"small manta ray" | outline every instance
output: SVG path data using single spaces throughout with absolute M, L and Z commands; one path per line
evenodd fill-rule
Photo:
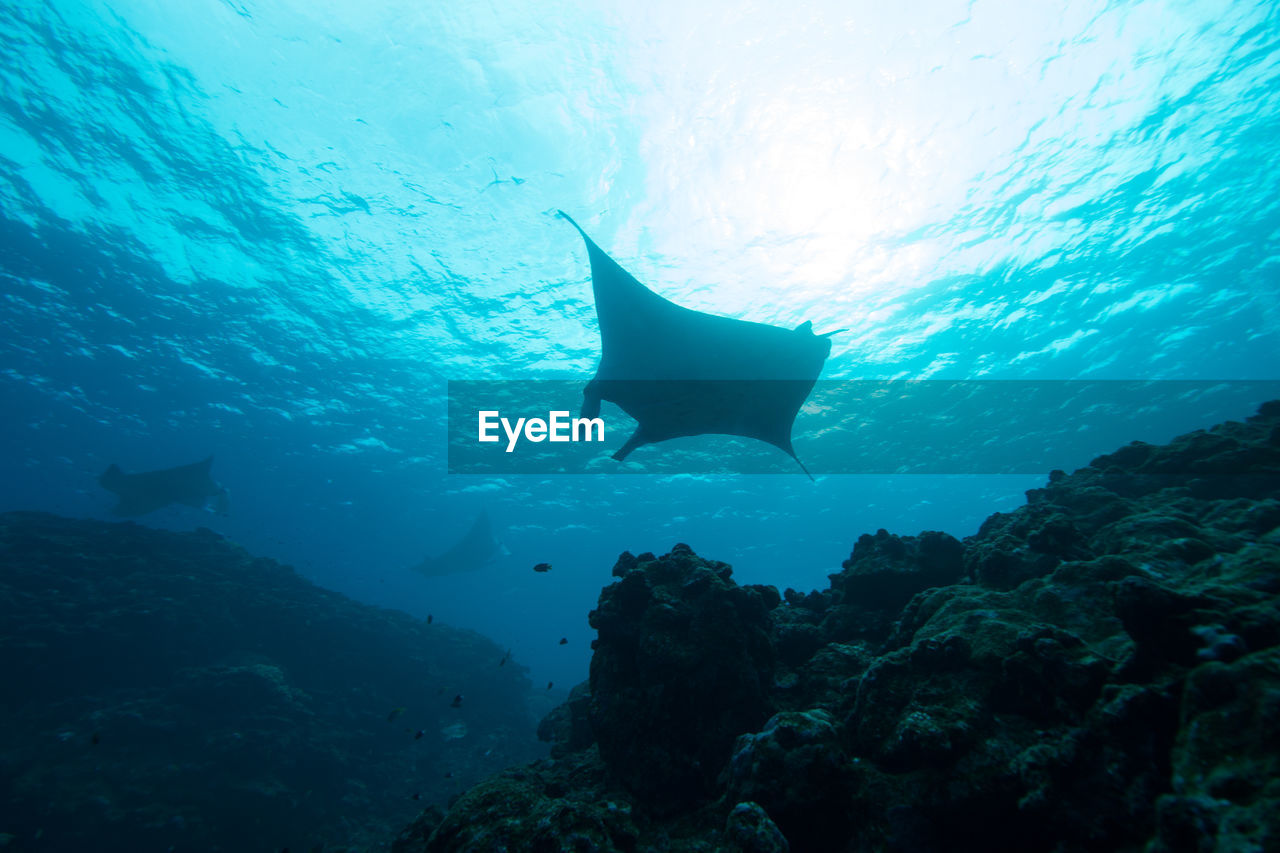
M 792 329 L 710 314 L 678 306 L 648 289 L 599 248 L 570 216 L 558 211 L 583 236 L 589 255 L 602 352 L 597 372 L 585 388 L 581 417 L 598 418 L 601 400 L 613 401 L 638 423 L 636 430 L 612 458 L 622 460 L 638 447 L 679 437 L 713 434 L 734 435 L 762 440 L 786 452 L 809 475 L 792 447 L 791 431 L 796 415 L 810 393 L 831 350 L 830 333 L 817 335 L 808 321 Z
M 437 557 L 425 559 L 412 568 L 428 577 L 433 577 L 480 570 L 500 554 L 510 553 L 495 539 L 487 511 L 482 511 L 465 535 L 451 547 Z
M 127 475 L 114 463 L 97 479 L 101 486 L 117 495 L 118 503 L 112 510 L 113 514 L 125 517 L 137 517 L 175 503 L 200 508 L 207 508 L 212 498 L 215 513 L 226 515 L 229 511 L 228 491 L 210 477 L 210 472 L 213 456 L 202 461 L 172 468 Z
M 479 191 L 483 192 L 490 187 L 506 183 L 511 183 L 517 186 L 522 185 L 526 180 L 513 175 L 506 179 L 500 179 L 495 167 L 491 165 L 491 169 L 493 173 L 494 179 Z

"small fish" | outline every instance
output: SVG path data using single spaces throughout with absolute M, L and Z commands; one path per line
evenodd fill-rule
M 568 644 L 568 642 L 567 638 L 563 637 L 562 637 L 559 642 L 560 645 L 564 645 Z
M 445 777 L 448 778 L 452 778 L 454 774 L 453 773 L 452 771 L 449 771 L 445 773 Z
M 508 649 L 503 657 L 500 661 L 499 666 L 504 666 L 506 662 L 510 659 L 512 650 Z
M 417 801 L 421 799 L 421 795 L 419 792 L 415 792 L 412 796 L 413 800 Z
M 457 694 L 454 698 L 451 703 L 451 707 L 456 708 L 460 708 L 462 704 L 463 700 L 463 694 Z
M 547 685 L 547 690 L 551 690 L 553 686 L 553 682 L 549 681 Z
M 536 564 L 533 568 L 533 572 L 544 573 L 550 571 L 552 568 L 551 564 L 544 562 Z
M 100 733 L 95 731 L 91 736 L 91 743 L 94 747 L 100 744 Z
M 388 723 L 392 722 L 403 713 L 405 712 L 406 708 L 405 706 L 399 706 L 392 709 L 387 718 Z
M 425 731 L 420 729 L 415 732 L 414 736 L 414 740 L 419 740 L 425 735 Z
M 432 624 L 433 620 L 433 615 L 429 613 L 426 619 L 426 621 L 428 625 Z

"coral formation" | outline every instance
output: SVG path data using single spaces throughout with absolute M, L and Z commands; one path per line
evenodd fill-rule
M 768 691 L 774 661 L 766 606 L 756 591 L 733 584 L 727 564 L 699 560 L 685 545 L 678 545 L 662 559 L 646 553 L 635 560 L 624 554 L 615 570 L 621 580 L 602 591 L 598 608 L 589 614 L 589 622 L 599 633 L 590 667 L 590 723 L 603 760 L 623 784 L 655 811 L 681 809 L 708 796 L 734 737 L 758 727 L 769 715 Z
M 941 533 L 863 535 L 828 590 L 810 593 L 734 584 L 726 564 L 699 559 L 683 544 L 664 556 L 623 554 L 590 622 L 598 631 L 589 685 L 545 721 L 541 735 L 557 741 L 553 758 L 494 778 L 459 800 L 432 836 L 407 850 L 458 850 L 461 834 L 518 849 L 665 851 L 913 851 L 1280 850 L 1280 403 L 1268 403 L 1253 418 L 1185 435 L 1164 446 L 1133 443 L 1069 475 L 1058 470 L 1014 512 L 994 515 L 963 543 Z
M 439 802 L 511 762 L 531 760 L 545 751 L 532 739 L 527 701 L 532 688 L 519 665 L 493 666 L 503 650 L 479 635 L 356 602 L 314 586 L 285 566 L 252 556 L 208 530 L 182 533 L 28 513 L 0 514 L 0 668 L 5 684 L 0 699 L 0 829 L 14 837 L 14 850 L 273 850 L 372 844 L 391 835 L 426 803 Z M 449 698 L 461 690 L 469 697 L 465 709 L 450 709 Z

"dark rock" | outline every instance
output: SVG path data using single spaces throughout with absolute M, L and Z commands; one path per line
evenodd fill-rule
M 1182 720 L 1172 752 L 1172 793 L 1160 801 L 1157 841 L 1153 849 L 1176 850 L 1194 849 L 1271 850 L 1280 845 L 1280 824 L 1275 815 L 1280 791 L 1280 648 L 1273 647 L 1226 663 L 1210 662 L 1192 670 L 1181 712 Z
M 590 720 L 591 695 L 588 682 L 582 682 L 571 690 L 567 701 L 556 707 L 544 717 L 538 727 L 537 733 L 540 740 L 553 743 L 551 753 L 553 758 L 559 758 L 586 749 L 594 743 Z
M 1152 659 L 1172 661 L 1184 665 L 1192 663 L 1202 643 L 1192 630 L 1202 611 L 1210 604 L 1204 598 L 1179 592 L 1138 576 L 1131 576 L 1121 581 L 1115 588 L 1116 611 L 1125 628 L 1143 654 Z
M 957 582 L 963 573 L 963 549 L 960 542 L 944 533 L 926 532 L 917 537 L 898 537 L 882 529 L 873 536 L 864 534 L 857 542 L 841 573 L 831 576 L 832 591 L 818 599 L 816 592 L 806 596 L 795 595 L 795 603 L 827 615 L 822 623 L 823 635 L 828 642 L 846 642 L 857 639 L 880 640 L 887 636 L 899 611 L 916 593 L 929 588 Z
M 470 789 L 451 805 L 450 810 L 429 837 L 425 847 L 406 849 L 403 853 L 420 850 L 426 853 L 472 853 L 476 851 L 593 851 L 597 853 L 628 853 L 635 850 L 639 834 L 632 816 L 633 807 L 623 794 L 607 789 L 598 760 L 588 752 L 580 763 L 561 766 L 548 762 L 520 770 L 508 770 Z
M 771 713 L 767 689 L 772 682 L 775 654 L 769 634 L 768 612 L 759 596 L 743 590 L 723 575 L 723 564 L 706 562 L 687 552 L 641 562 L 639 568 L 603 590 L 591 623 L 600 634 L 591 665 L 591 722 L 604 762 L 632 793 L 657 813 L 685 812 L 710 797 L 735 737 L 758 727 Z
M 844 572 L 832 577 L 832 587 L 844 593 L 842 601 L 865 609 L 897 611 L 916 593 L 926 588 L 954 583 L 964 574 L 961 542 L 946 534 L 928 530 L 917 537 L 898 537 L 881 529 L 873 536 L 864 533 L 858 540 L 849 559 L 843 563 Z
M 828 591 L 735 587 L 724 570 L 681 549 L 660 559 L 644 554 L 603 595 L 591 618 L 600 638 L 592 669 L 590 718 L 608 774 L 591 747 L 569 754 L 535 793 L 571 801 L 568 828 L 583 823 L 581 849 L 620 849 L 586 804 L 618 801 L 607 780 L 618 779 L 635 797 L 635 835 L 620 835 L 638 851 L 896 851 L 975 850 L 1026 853 L 1097 850 L 1280 850 L 1280 458 L 1280 401 L 1243 423 L 1227 423 L 1158 445 L 1133 443 L 1069 475 L 1058 470 L 1014 512 L 993 515 L 964 543 L 939 534 L 862 536 Z M 473 841 L 528 842 L 528 832 L 554 823 L 544 803 L 516 798 L 496 812 L 466 807 L 456 825 L 505 825 L 511 833 Z M 567 827 L 540 837 L 563 846 Z
M 1111 669 L 1108 661 L 1087 652 L 1081 640 L 1072 634 L 1043 626 L 1020 634 L 1014 644 L 1014 652 L 1002 661 L 1000 676 L 991 689 L 991 707 L 998 712 L 1012 712 L 1041 725 L 1079 721 L 1098 698 Z
M 1199 526 L 1194 519 L 1169 512 L 1151 512 L 1128 516 L 1105 527 L 1091 538 L 1098 553 L 1120 554 L 1138 552 L 1147 552 L 1171 542 L 1195 540 L 1200 533 Z M 1213 550 L 1204 543 L 1200 543 L 1201 547 L 1196 549 L 1201 559 Z
M 1220 849 L 1217 842 L 1220 806 L 1215 800 L 1205 797 L 1190 797 L 1167 794 L 1160 797 L 1157 807 L 1158 838 L 1148 848 L 1149 853 L 1208 853 Z
M 445 814 L 439 807 L 432 805 L 424 809 L 415 820 L 401 831 L 391 844 L 391 853 L 418 853 L 424 849 L 430 836 L 444 819 Z
M 777 628 L 775 644 L 780 660 L 789 666 L 798 666 L 806 661 L 825 644 L 822 632 L 816 625 L 801 623 L 783 623 Z
M 741 802 L 734 806 L 726 820 L 725 838 L 742 853 L 789 853 L 790 846 L 787 840 L 765 811 L 755 802 Z
M 1135 441 L 1125 447 L 1106 455 L 1100 456 L 1090 462 L 1090 467 L 1101 469 L 1116 468 L 1128 470 L 1136 470 L 1151 459 L 1156 452 L 1156 448 L 1144 442 Z
M 847 761 L 834 720 L 824 710 L 812 709 L 804 712 L 784 712 L 773 716 L 759 733 L 744 735 L 737 740 L 731 761 L 725 772 L 724 782 L 728 799 L 753 801 L 772 817 L 795 851 L 821 851 L 830 849 L 830 839 L 842 837 L 848 833 L 850 817 L 846 808 L 851 777 L 845 767 Z
M 1252 416 L 1248 419 L 1250 422 L 1274 420 L 1280 420 L 1280 400 L 1273 400 L 1262 403 L 1256 415 Z
M 456 784 L 469 785 L 513 761 L 528 761 L 544 754 L 530 731 L 532 685 L 516 663 L 495 667 L 504 650 L 477 634 L 359 603 L 317 587 L 275 561 L 256 558 L 211 530 L 183 533 L 29 513 L 0 513 L 0 670 L 4 675 L 0 709 L 0 830 L 15 836 L 14 850 L 230 850 L 339 848 L 391 837 L 427 804 L 444 804 Z M 465 687 L 469 704 L 462 719 L 437 694 L 442 685 Z M 431 830 L 425 817 L 402 841 L 412 849 Z M 453 738 L 442 730 L 464 721 L 467 738 Z M 475 743 L 491 744 L 487 756 Z
M 612 570 L 612 575 L 616 577 L 622 577 L 635 568 L 638 564 L 639 560 L 627 550 L 620 554 Z
M 753 584 L 744 586 L 743 589 L 753 591 L 758 594 L 766 609 L 771 611 L 781 604 L 782 598 L 776 586 L 768 585 Z

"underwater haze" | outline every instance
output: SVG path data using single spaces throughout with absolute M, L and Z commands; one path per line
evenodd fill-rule
M 644 474 L 659 445 L 587 476 L 448 474 L 445 384 L 451 380 L 589 380 L 601 353 L 587 255 L 561 208 L 640 281 L 682 306 L 731 317 L 834 334 L 824 380 L 1280 380 L 1280 11 L 1269 2 L 845 3 L 408 2 L 404 0 L 21 2 L 0 3 L 0 507 L 108 519 L 114 499 L 96 481 L 112 463 L 131 473 L 213 459 L 212 476 L 230 492 L 227 516 L 176 505 L 146 515 L 144 524 L 186 530 L 202 525 L 356 599 L 488 634 L 541 682 L 567 687 L 585 677 L 592 633 L 585 619 L 621 550 L 664 552 L 679 542 L 732 565 L 738 582 L 820 588 L 865 531 L 970 533 L 990 513 L 1015 507 L 1048 473 L 903 476 Z M 478 571 L 427 577 L 411 568 L 450 549 L 485 510 L 506 552 Z M 1155 442 L 1253 411 L 1262 394 L 1211 417 L 1192 399 L 1131 438 Z M 1091 457 L 1073 447 L 1047 467 L 1073 470 Z M 711 458 L 725 450 L 715 435 L 689 446 Z M 803 411 L 796 429 L 811 430 L 822 412 Z

